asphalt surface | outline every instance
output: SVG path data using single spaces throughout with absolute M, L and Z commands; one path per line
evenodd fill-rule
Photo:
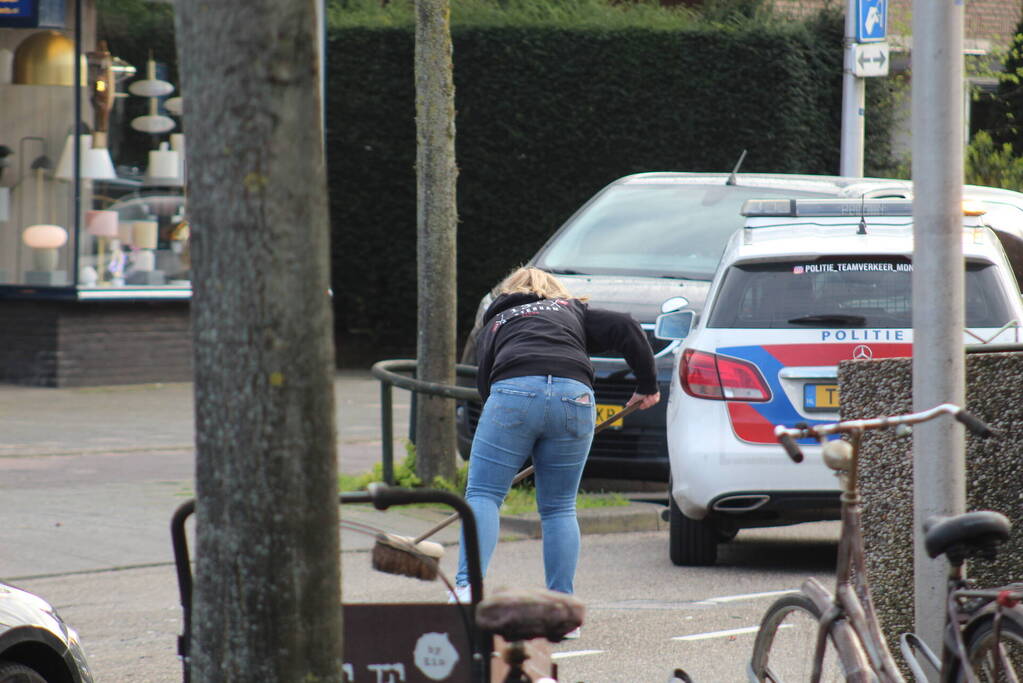
M 0 385 L 0 419 L 4 435 L 0 448 L 0 579 L 44 596 L 81 632 L 97 681 L 149 681 L 176 680 L 178 668 L 172 647 L 181 626 L 168 525 L 173 511 L 194 494 L 194 407 L 191 383 L 62 389 Z M 366 371 L 341 371 L 335 381 L 339 469 L 350 474 L 364 473 L 381 460 L 380 383 Z M 659 515 L 664 505 L 638 499 L 625 507 L 581 509 L 580 523 L 584 533 L 603 534 L 620 531 L 651 531 L 664 527 Z M 344 505 L 342 519 L 414 536 L 444 516 L 444 512 L 411 508 L 384 513 L 365 506 Z M 403 457 L 410 409 L 409 392 L 394 389 L 394 457 Z M 360 566 L 374 538 L 342 528 L 342 551 Z M 536 538 L 539 525 L 534 516 L 505 517 L 502 537 Z M 459 526 L 455 523 L 432 538 L 450 547 L 458 544 Z

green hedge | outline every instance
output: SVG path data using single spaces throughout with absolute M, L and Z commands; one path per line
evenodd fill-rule
M 745 148 L 744 171 L 837 173 L 840 147 L 842 17 L 829 12 L 800 23 L 752 11 L 728 19 L 730 8 L 758 5 L 750 0 L 719 0 L 715 23 L 688 11 L 668 11 L 647 1 L 623 11 L 600 0 L 561 0 L 545 5 L 538 0 L 462 0 L 453 4 L 454 71 L 457 108 L 459 340 L 464 340 L 479 298 L 504 272 L 526 260 L 581 203 L 616 177 L 639 171 L 729 171 Z M 414 355 L 416 335 L 416 199 L 412 13 L 395 0 L 383 6 L 376 0 L 330 0 L 327 62 L 327 149 L 332 224 L 335 312 L 341 359 L 353 358 L 352 348 L 369 349 L 359 360 Z M 110 42 L 112 51 L 144 70 L 148 52 L 168 67 L 168 77 L 177 84 L 170 7 L 137 0 L 99 0 L 99 35 Z M 891 79 L 868 79 L 867 175 L 890 174 Z M 125 130 L 120 157 L 142 164 L 154 140 L 128 130 L 126 122 L 141 112 L 116 111 Z
M 841 105 L 841 17 L 826 14 L 804 24 L 688 28 L 674 31 L 627 26 L 617 29 L 453 25 L 459 223 L 458 228 L 459 340 L 464 339 L 480 296 L 505 272 L 527 259 L 580 204 L 613 179 L 632 172 L 663 170 L 728 171 L 746 149 L 745 171 L 833 174 L 838 172 Z M 341 333 L 414 351 L 416 330 L 416 202 L 412 27 L 345 27 L 329 31 L 328 94 L 328 155 L 338 327 Z M 867 173 L 883 173 L 888 163 L 889 98 L 882 84 L 870 84 Z

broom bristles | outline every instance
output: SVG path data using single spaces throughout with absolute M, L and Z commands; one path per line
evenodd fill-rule
M 410 538 L 389 534 L 379 534 L 376 539 L 372 552 L 372 567 L 379 571 L 430 581 L 437 579 L 439 569 L 438 560 L 443 553 L 443 547 L 436 543 L 422 542 L 413 546 Z

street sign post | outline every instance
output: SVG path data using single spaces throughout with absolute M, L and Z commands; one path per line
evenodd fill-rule
M 850 46 L 852 53 L 851 65 L 853 75 L 861 78 L 868 77 L 887 76 L 889 72 L 889 43 L 867 43 L 865 44 L 854 44 Z
M 855 39 L 857 43 L 862 43 L 882 41 L 886 40 L 887 14 L 887 0 L 856 0 L 856 9 L 857 23 Z

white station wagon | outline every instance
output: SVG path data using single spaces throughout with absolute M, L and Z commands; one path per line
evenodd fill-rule
M 840 415 L 836 365 L 842 360 L 911 356 L 913 343 L 911 282 L 913 246 L 912 201 L 907 199 L 751 199 L 744 205 L 745 225 L 728 242 L 697 325 L 686 335 L 694 313 L 683 311 L 660 316 L 657 334 L 685 341 L 676 351 L 666 418 L 670 467 L 670 559 L 678 565 L 714 564 L 718 543 L 733 538 L 739 529 L 838 518 L 839 506 L 837 483 L 820 459 L 808 456 L 803 466 L 793 468 L 774 438 L 773 426 L 836 421 Z M 1017 282 L 1003 246 L 981 211 L 964 211 L 962 242 L 965 261 L 965 343 L 1019 343 L 1023 309 Z

